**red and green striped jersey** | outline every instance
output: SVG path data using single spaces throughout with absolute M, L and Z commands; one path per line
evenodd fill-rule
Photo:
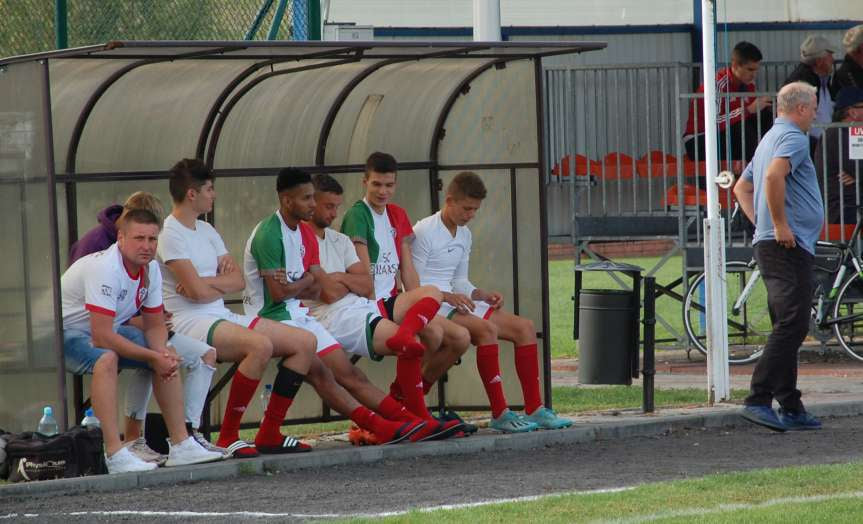
M 413 229 L 406 211 L 395 204 L 387 204 L 385 213 L 377 214 L 364 200 L 359 200 L 349 209 L 342 221 L 341 232 L 350 237 L 352 241 L 367 244 L 371 264 L 370 271 L 374 279 L 375 287 L 375 299 L 384 298 L 397 294 L 395 276 L 400 268 L 402 242 L 413 238 Z
M 313 230 L 308 224 L 301 222 L 295 230 L 287 226 L 278 211 L 258 224 L 247 242 L 244 254 L 244 272 L 246 283 L 243 300 L 246 315 L 256 315 L 276 321 L 289 320 L 305 315 L 308 311 L 298 299 L 294 298 L 277 302 L 273 300 L 263 280 L 264 275 L 271 274 L 279 269 L 284 269 L 289 282 L 297 281 L 314 266 L 320 265 L 318 243 Z

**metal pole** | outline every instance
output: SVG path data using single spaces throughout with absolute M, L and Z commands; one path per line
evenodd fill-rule
M 500 0 L 474 0 L 473 5 L 473 41 L 501 41 L 500 4 Z
M 726 284 L 724 277 L 725 254 L 724 249 L 724 221 L 720 214 L 716 181 L 717 167 L 716 98 L 714 22 L 714 0 L 702 0 L 702 30 L 703 74 L 705 118 L 705 159 L 706 163 L 707 217 L 704 221 L 704 242 L 706 282 L 707 336 L 707 372 L 708 401 L 710 405 L 730 399 L 727 337 Z
M 644 278 L 643 357 L 642 363 L 643 391 L 642 401 L 643 407 L 643 412 L 648 413 L 653 412 L 655 408 L 654 403 L 655 351 L 655 307 L 656 289 L 655 277 L 649 276 Z
M 57 49 L 64 49 L 68 47 L 68 21 L 67 0 L 55 0 L 55 44 Z
M 263 20 L 272 6 L 273 0 L 264 0 L 258 12 L 249 29 L 243 39 L 248 41 L 253 40 Z
M 279 30 L 286 8 L 288 0 L 280 0 L 277 7 L 267 36 L 267 40 L 276 40 Z
M 308 39 L 314 41 L 321 41 L 321 11 L 320 0 L 308 0 Z

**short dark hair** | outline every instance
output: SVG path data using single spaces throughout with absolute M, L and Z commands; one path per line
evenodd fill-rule
M 316 191 L 333 193 L 339 195 L 343 194 L 343 189 L 340 183 L 333 177 L 327 174 L 318 174 L 313 177 L 312 181 Z
M 837 108 L 835 106 L 832 115 L 832 122 L 841 122 L 845 120 L 848 116 L 849 110 L 851 109 L 851 105 L 846 107 Z
M 368 176 L 372 171 L 380 173 L 397 173 L 397 163 L 395 158 L 391 154 L 380 152 L 373 152 L 367 159 L 365 166 L 365 176 Z
M 447 187 L 447 194 L 457 199 L 467 197 L 481 200 L 485 198 L 487 194 L 486 188 L 481 178 L 476 173 L 470 172 L 461 172 L 454 177 Z
M 198 159 L 191 159 L 187 158 L 179 161 L 171 168 L 169 180 L 169 190 L 173 200 L 176 203 L 181 203 L 184 199 L 189 189 L 199 190 L 208 181 L 214 181 L 214 175 L 208 166 L 202 161 Z
M 747 41 L 741 41 L 733 47 L 732 56 L 732 61 L 741 65 L 756 62 L 762 61 L 763 57 L 759 48 L 753 44 Z
M 302 184 L 311 183 L 311 176 L 306 172 L 298 168 L 288 167 L 279 171 L 277 178 L 276 188 L 278 193 L 292 189 Z
M 154 213 L 149 210 L 140 208 L 135 208 L 126 210 L 118 221 L 119 229 L 123 229 L 128 225 L 133 223 L 149 225 L 153 224 L 161 227 L 158 217 Z

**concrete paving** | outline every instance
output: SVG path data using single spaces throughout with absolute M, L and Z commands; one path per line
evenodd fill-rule
M 809 404 L 825 402 L 850 401 L 863 401 L 863 362 L 853 360 L 836 349 L 831 349 L 824 354 L 811 350 L 805 350 L 801 353 L 798 377 L 798 387 L 802 391 L 804 403 Z M 688 357 L 684 350 L 663 350 L 656 353 L 656 364 L 655 387 L 659 389 L 693 388 L 707 389 L 706 363 L 704 357 L 694 350 Z M 552 381 L 555 386 L 574 386 L 591 387 L 581 385 L 578 379 L 577 359 L 555 359 L 552 368 Z M 732 389 L 748 390 L 754 364 L 730 366 Z M 632 387 L 642 387 L 641 379 L 635 379 Z
M 108 475 L 18 484 L 0 485 L 0 498 L 57 493 L 79 493 L 89 491 L 108 491 L 269 473 L 341 465 L 358 464 L 425 456 L 456 455 L 495 450 L 529 449 L 553 445 L 657 435 L 686 428 L 732 426 L 746 423 L 738 416 L 739 406 L 731 404 L 709 407 L 692 407 L 660 410 L 646 415 L 637 410 L 618 410 L 574 415 L 575 424 L 573 428 L 557 431 L 544 431 L 518 435 L 501 435 L 484 428 L 473 437 L 437 442 L 355 448 L 338 439 L 327 439 L 319 442 L 314 452 L 296 455 L 270 456 L 180 468 L 161 468 L 157 471 L 136 474 Z M 863 364 L 829 354 L 827 360 L 822 355 L 805 353 L 801 355 L 800 384 L 808 409 L 819 416 L 854 416 L 863 414 Z M 705 364 L 702 357 L 693 354 L 690 361 L 683 351 L 664 351 L 657 354 L 656 388 L 706 388 Z M 562 359 L 553 363 L 553 384 L 563 386 L 578 386 L 577 361 Z M 732 367 L 732 388 L 747 389 L 752 365 Z M 641 388 L 640 380 L 635 380 L 632 387 Z

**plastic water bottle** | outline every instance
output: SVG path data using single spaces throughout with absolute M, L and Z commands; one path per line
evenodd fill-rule
M 262 405 L 262 409 L 265 413 L 273 390 L 272 384 L 265 384 L 264 388 L 260 396 Z
M 100 428 L 100 423 L 99 419 L 95 416 L 92 408 L 88 408 L 85 412 L 85 417 L 82 419 L 81 426 L 88 429 L 96 428 Z
M 40 420 L 37 427 L 37 432 L 44 436 L 49 437 L 57 435 L 59 431 L 59 427 L 57 422 L 53 415 L 53 410 L 51 406 L 45 406 L 43 410 L 43 415 Z

